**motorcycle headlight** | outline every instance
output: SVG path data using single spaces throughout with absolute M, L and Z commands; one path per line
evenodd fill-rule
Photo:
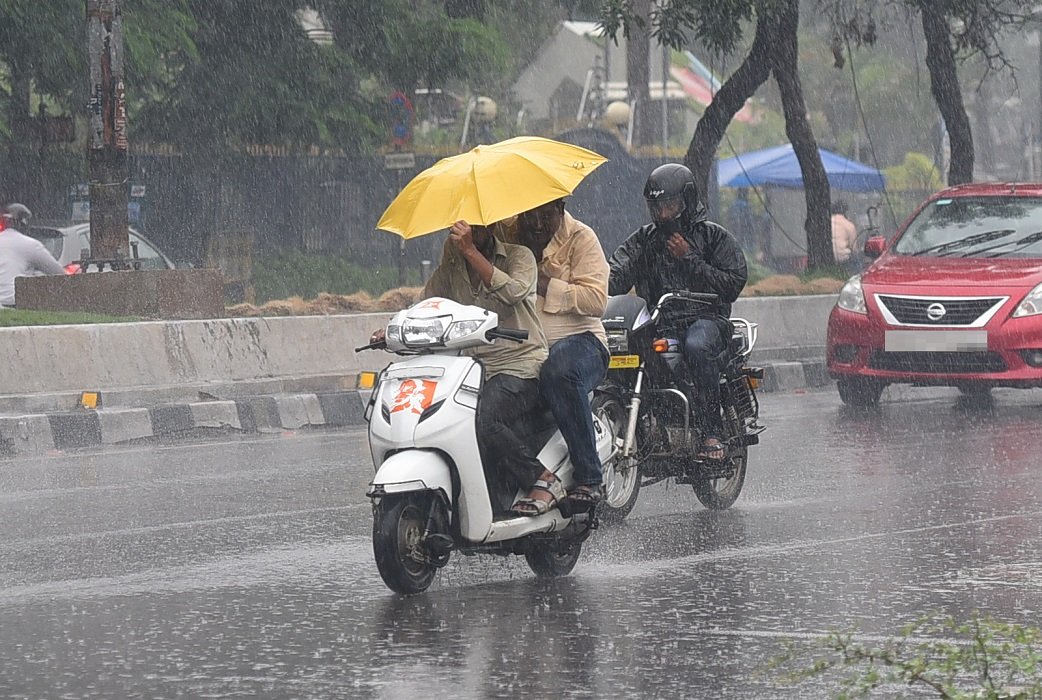
M 476 331 L 481 325 L 481 321 L 471 320 L 466 321 L 458 321 L 450 325 L 444 337 L 445 342 L 449 342 L 466 336 Z
M 438 317 L 426 319 L 406 319 L 402 325 L 402 340 L 405 345 L 410 347 L 435 345 L 441 343 L 446 331 L 447 317 Z
M 855 275 L 849 279 L 840 292 L 837 304 L 839 308 L 849 311 L 867 315 L 867 308 L 860 275 Z
M 1030 291 L 1016 308 L 1013 314 L 1014 318 L 1034 316 L 1042 313 L 1042 283 Z

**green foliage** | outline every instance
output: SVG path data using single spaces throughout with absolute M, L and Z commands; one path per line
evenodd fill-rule
M 1006 700 L 1042 697 L 1042 630 L 975 615 L 969 622 L 958 622 L 952 618 L 923 618 L 901 629 L 899 636 L 876 646 L 858 642 L 852 634 L 831 634 L 810 652 L 791 645 L 786 653 L 772 662 L 773 669 L 786 669 L 789 680 L 799 682 L 820 676 L 841 677 L 838 698 L 864 697 L 881 687 L 897 685 L 929 692 L 939 698 L 970 700 Z
M 943 178 L 929 157 L 920 153 L 911 152 L 906 154 L 904 160 L 901 165 L 883 169 L 889 189 L 899 191 L 907 190 L 918 191 L 934 191 L 943 187 Z
M 117 317 L 95 314 L 71 312 L 58 312 L 38 311 L 19 309 L 5 309 L 0 312 L 0 327 L 85 324 L 127 322 L 131 322 L 141 320 L 134 317 Z
M 293 251 L 282 251 L 263 255 L 254 260 L 252 280 L 258 303 L 274 299 L 285 299 L 296 296 L 306 299 L 315 298 L 319 293 L 348 294 L 363 291 L 374 297 L 399 286 L 397 268 L 390 266 L 376 266 L 364 263 L 349 255 L 316 255 Z M 421 286 L 419 272 L 411 269 L 407 274 L 406 286 Z

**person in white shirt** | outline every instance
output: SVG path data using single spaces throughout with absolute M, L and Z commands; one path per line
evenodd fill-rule
M 0 307 L 15 307 L 15 278 L 37 274 L 64 274 L 64 270 L 42 243 L 20 232 L 17 227 L 27 229 L 32 213 L 25 205 L 15 203 L 7 206 L 0 218 Z

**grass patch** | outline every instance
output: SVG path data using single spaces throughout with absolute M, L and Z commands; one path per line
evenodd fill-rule
M 258 303 L 295 297 L 313 299 L 323 292 L 336 295 L 350 295 L 361 291 L 375 297 L 399 286 L 397 266 L 384 266 L 360 263 L 356 258 L 336 254 L 320 255 L 309 254 L 297 251 L 281 251 L 261 255 L 254 258 L 252 270 L 252 282 Z M 422 286 L 419 270 L 407 270 L 406 287 Z
M 88 324 L 130 322 L 142 320 L 135 317 L 118 317 L 76 312 L 58 312 L 15 309 L 0 310 L 0 327 Z

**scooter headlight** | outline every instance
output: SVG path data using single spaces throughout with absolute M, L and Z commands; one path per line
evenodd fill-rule
M 473 333 L 479 329 L 482 323 L 481 321 L 473 320 L 458 321 L 450 325 L 445 335 L 444 339 L 446 343 L 464 337 Z
M 855 275 L 849 279 L 840 292 L 837 303 L 838 307 L 845 310 L 867 315 L 867 308 L 860 275 Z
M 402 327 L 402 342 L 408 347 L 418 347 L 436 345 L 442 343 L 450 316 L 421 319 L 410 318 L 404 321 Z

